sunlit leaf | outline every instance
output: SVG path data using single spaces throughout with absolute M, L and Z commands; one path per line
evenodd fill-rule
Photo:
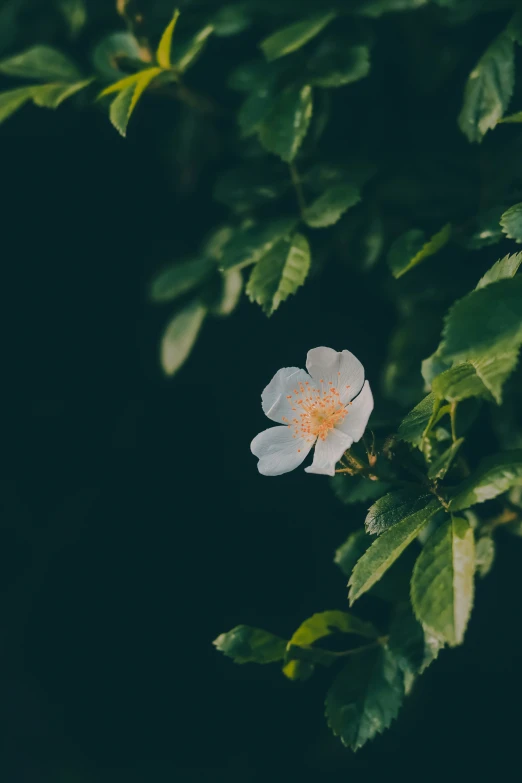
M 128 122 L 141 96 L 150 84 L 161 72 L 161 68 L 151 68 L 140 72 L 137 78 L 121 90 L 110 106 L 110 118 L 112 123 L 122 136 L 126 136 Z M 109 87 L 102 95 L 108 94 Z
M 511 487 L 522 484 L 522 450 L 512 450 L 484 458 L 469 478 L 455 490 L 453 498 L 450 500 L 449 507 L 451 511 L 458 511 L 494 498 L 510 489 Z
M 39 45 L 0 62 L 0 72 L 13 76 L 41 81 L 53 81 L 78 82 L 81 78 L 81 73 L 73 62 L 59 51 L 49 46 Z
M 180 13 L 178 9 L 176 9 L 171 20 L 165 29 L 160 40 L 156 53 L 156 57 L 158 64 L 161 68 L 168 69 L 171 67 L 171 50 L 172 40 L 177 21 L 179 17 Z
M 313 108 L 312 97 L 312 89 L 309 84 L 302 87 L 296 86 L 285 89 L 277 96 L 269 114 L 260 127 L 260 139 L 264 147 L 269 151 L 279 156 L 283 160 L 288 163 L 293 161 L 305 137 L 311 121 Z
M 522 243 L 522 202 L 513 206 L 502 214 L 500 221 L 503 231 L 509 239 L 513 239 L 518 243 Z M 520 256 L 522 261 L 522 253 L 518 253 L 516 257 Z M 519 266 L 520 261 L 518 263 Z
M 283 659 L 286 647 L 287 641 L 266 631 L 244 625 L 240 625 L 228 632 L 220 635 L 213 643 L 219 651 L 223 652 L 226 656 L 232 658 L 236 664 L 252 663 L 250 662 L 262 664 L 271 663 Z

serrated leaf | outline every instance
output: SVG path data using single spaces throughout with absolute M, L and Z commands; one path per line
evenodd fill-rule
M 522 483 L 522 450 L 512 450 L 488 457 L 482 460 L 478 467 L 469 478 L 459 486 L 449 504 L 449 510 L 454 511 L 462 510 L 474 505 L 494 498 L 513 487 Z
M 512 95 L 514 83 L 514 42 L 505 32 L 495 38 L 470 74 L 465 89 L 463 106 L 458 119 L 459 126 L 470 142 L 480 142 L 487 131 L 494 128 L 506 110 Z
M 246 288 L 246 292 L 251 301 L 257 302 L 268 316 L 272 315 L 282 302 L 296 292 L 298 288 L 304 284 L 309 271 L 311 258 L 309 245 L 305 236 L 296 233 L 291 239 L 282 238 L 261 258 L 253 269 Z
M 454 647 L 462 643 L 473 603 L 475 555 L 473 531 L 467 519 L 454 517 L 449 519 L 430 536 L 417 560 L 412 577 L 411 593 L 413 608 L 417 619 L 437 637 Z
M 369 510 L 365 520 L 365 528 L 367 533 L 371 535 L 379 535 L 407 517 L 426 507 L 434 499 L 430 493 L 421 495 L 411 490 L 400 489 L 389 493 L 382 497 L 373 504 Z
M 428 477 L 432 480 L 442 480 L 445 476 L 451 465 L 460 447 L 464 441 L 464 438 L 461 438 L 456 441 L 437 458 L 431 465 L 428 471 Z
M 287 641 L 266 631 L 244 625 L 240 625 L 228 632 L 220 635 L 213 643 L 219 651 L 223 652 L 226 656 L 232 658 L 237 664 L 252 663 L 265 664 L 275 662 L 284 658 Z
M 305 221 L 310 227 L 317 228 L 321 228 L 330 226 L 336 223 L 346 211 L 360 201 L 360 191 L 355 185 L 347 183 L 335 185 L 328 189 L 305 210 L 304 217 Z
M 425 632 L 422 626 L 414 616 L 410 602 L 397 605 L 393 614 L 390 626 L 388 647 L 396 658 L 404 673 L 414 677 L 423 672 L 436 657 L 442 646 L 441 642 L 429 632 Z
M 335 18 L 336 14 L 332 12 L 324 14 L 319 14 L 300 21 L 278 30 L 262 41 L 260 46 L 267 60 L 271 61 L 277 59 L 297 50 L 317 35 Z
M 452 232 L 452 226 L 448 223 L 426 243 L 424 231 L 412 229 L 396 239 L 389 251 L 388 262 L 394 278 L 399 278 L 426 258 L 438 252 L 450 239 Z
M 161 68 L 167 69 L 171 69 L 171 48 L 173 35 L 180 13 L 177 8 L 174 12 L 172 19 L 165 29 L 160 40 L 156 53 L 156 57 L 158 64 Z
M 522 243 L 522 203 L 517 203 L 501 215 L 500 223 L 503 231 L 509 239 L 513 239 L 518 243 Z M 522 254 L 520 253 L 516 255 L 522 259 Z M 517 266 L 520 265 L 520 260 Z
M 32 98 L 34 93 L 34 86 L 31 86 L 0 93 L 0 123 L 4 122 L 7 119 Z
M 493 245 L 505 239 L 499 223 L 501 216 L 505 210 L 504 206 L 497 206 L 480 212 L 471 220 L 466 225 L 465 231 L 461 233 L 457 232 L 455 237 L 456 241 L 467 249 L 474 250 Z
M 269 115 L 262 123 L 259 130 L 261 143 L 268 151 L 277 155 L 287 163 L 292 163 L 307 133 L 312 116 L 313 106 L 311 85 L 288 87 L 277 96 Z
M 110 106 L 110 118 L 111 122 L 121 135 L 125 137 L 129 120 L 141 96 L 153 80 L 162 72 L 160 68 L 153 67 L 140 72 L 137 78 L 128 86 L 121 90 Z M 107 90 L 101 94 L 108 94 Z
M 374 500 L 383 495 L 388 491 L 391 485 L 387 482 L 370 480 L 359 476 L 349 476 L 346 474 L 337 474 L 329 480 L 335 495 L 341 502 L 346 504 L 363 503 Z
M 192 289 L 199 284 L 215 269 L 215 264 L 211 259 L 203 257 L 194 259 L 170 266 L 159 273 L 154 279 L 151 285 L 150 294 L 151 300 L 155 302 L 164 302 L 173 300 Z
M 307 64 L 310 75 L 309 81 L 314 86 L 328 89 L 341 87 L 355 82 L 367 76 L 370 71 L 370 54 L 368 46 L 346 46 L 346 42 L 334 41 L 325 41 L 310 58 Z
M 81 80 L 81 73 L 70 59 L 54 48 L 44 45 L 39 45 L 0 62 L 0 72 L 12 76 L 43 81 L 55 81 L 76 82 Z
M 175 69 L 183 73 L 195 62 L 201 53 L 209 37 L 214 31 L 213 25 L 209 24 L 204 27 L 190 39 L 178 47 L 173 46 L 171 52 L 171 68 Z
M 472 397 L 484 397 L 488 399 L 494 398 L 499 405 L 502 401 L 502 386 L 516 366 L 518 359 L 518 349 L 507 353 L 487 355 L 479 359 L 471 359 L 448 370 L 433 379 L 432 390 L 439 397 L 452 402 L 460 401 Z
M 327 694 L 325 705 L 328 724 L 335 735 L 339 736 L 344 745 L 354 750 L 358 749 L 389 726 L 397 716 L 404 696 L 404 683 L 402 671 L 394 655 L 387 649 L 380 646 L 376 649 L 354 654 L 334 681 Z
M 465 361 L 471 358 L 481 358 L 494 352 L 501 353 L 510 353 L 516 350 L 522 341 L 522 276 L 509 279 L 500 280 L 472 292 L 457 302 L 450 310 L 446 318 L 443 333 L 443 340 L 438 350 L 443 359 L 458 361 Z
M 297 218 L 283 218 L 267 223 L 258 224 L 248 228 L 236 231 L 224 247 L 220 265 L 221 271 L 227 271 L 234 268 L 238 269 L 256 263 L 273 248 L 278 241 L 290 235 L 297 224 Z
M 490 571 L 493 565 L 495 557 L 495 541 L 489 534 L 481 537 L 476 541 L 475 548 L 475 569 L 477 574 L 483 579 Z
M 399 438 L 416 446 L 420 445 L 425 434 L 437 410 L 439 403 L 435 394 L 430 393 L 408 413 L 399 426 L 397 434 Z
M 477 285 L 475 290 L 483 288 L 492 283 L 497 282 L 502 279 L 509 279 L 515 276 L 522 261 L 522 252 L 511 255 L 507 255 L 503 258 L 497 261 L 480 280 Z
M 407 546 L 416 538 L 419 533 L 440 508 L 438 501 L 434 500 L 423 508 L 398 522 L 376 539 L 357 563 L 352 573 L 349 584 L 350 588 L 349 599 L 351 605 L 374 585 L 397 559 Z
M 205 307 L 195 299 L 183 309 L 169 322 L 163 336 L 161 344 L 161 363 L 166 375 L 172 375 L 179 370 L 188 357 L 196 341 L 207 311 Z
M 90 79 L 71 84 L 65 84 L 61 83 L 41 85 L 34 89 L 33 102 L 38 106 L 53 109 L 58 108 L 63 102 L 91 84 L 93 80 Z

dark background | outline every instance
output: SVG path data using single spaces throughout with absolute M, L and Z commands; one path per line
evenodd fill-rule
M 334 270 L 313 281 L 269 321 L 245 300 L 232 318 L 207 325 L 187 365 L 173 381 L 164 378 L 158 364 L 158 340 L 168 312 L 155 312 L 145 300 L 151 271 L 176 256 L 173 248 L 198 232 L 207 195 L 175 198 L 156 149 L 143 145 L 139 119 L 128 141 L 121 140 L 100 113 L 63 108 L 56 114 L 29 108 L 1 128 L 4 387 L 1 477 L 0 752 L 6 783 L 142 781 L 374 780 L 383 776 L 483 779 L 515 763 L 519 753 L 522 671 L 520 605 L 520 540 L 499 537 L 498 561 L 491 575 L 478 586 L 477 604 L 463 649 L 445 652 L 418 682 L 395 727 L 354 756 L 327 729 L 321 705 L 331 672 L 318 672 L 308 684 L 289 683 L 275 667 L 236 666 L 213 649 L 212 639 L 239 623 L 255 624 L 286 636 L 313 611 L 345 607 L 345 579 L 332 562 L 333 551 L 364 516 L 364 508 L 345 509 L 336 501 L 326 479 L 297 472 L 278 478 L 260 477 L 248 446 L 252 437 L 269 424 L 260 409 L 260 392 L 281 365 L 303 365 L 308 348 L 321 344 L 350 349 L 364 361 L 370 381 L 377 386 L 389 336 L 390 306 L 374 296 L 372 277 L 355 280 L 353 290 L 338 285 Z

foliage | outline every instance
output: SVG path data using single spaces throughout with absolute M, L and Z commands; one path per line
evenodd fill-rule
M 327 724 L 354 751 L 391 725 L 416 679 L 443 647 L 462 644 L 472 610 L 475 578 L 492 568 L 498 529 L 520 536 L 521 505 L 514 495 L 522 485 L 522 451 L 506 448 L 506 434 L 515 431 L 521 374 L 517 366 L 522 337 L 522 253 L 522 174 L 520 156 L 522 22 L 517 1 L 381 0 L 305 0 L 245 0 L 218 8 L 211 0 L 181 4 L 181 13 L 166 2 L 92 3 L 102 21 L 103 37 L 90 17 L 91 5 L 79 2 L 57 4 L 48 29 L 55 33 L 1 39 L 0 123 L 32 106 L 54 110 L 61 106 L 104 113 L 127 144 L 141 143 L 146 122 L 155 126 L 156 108 L 167 106 L 178 154 L 198 187 L 203 167 L 213 183 L 201 196 L 212 202 L 211 219 L 199 219 L 191 246 L 178 251 L 153 275 L 148 298 L 156 306 L 170 308 L 160 340 L 160 363 L 167 376 L 178 372 L 212 319 L 232 316 L 243 294 L 275 322 L 295 298 L 308 296 L 316 312 L 331 306 L 323 291 L 344 290 L 346 331 L 336 338 L 346 348 L 351 335 L 350 302 L 363 287 L 371 292 L 362 329 L 372 330 L 375 309 L 389 314 L 390 329 L 374 339 L 387 347 L 370 439 L 346 453 L 331 484 L 351 527 L 334 560 L 349 581 L 349 605 L 363 597 L 359 617 L 350 613 L 343 594 L 336 609 L 314 614 L 284 638 L 243 624 L 217 637 L 215 647 L 237 663 L 277 663 L 288 680 L 306 680 L 320 667 L 332 667 L 326 698 Z

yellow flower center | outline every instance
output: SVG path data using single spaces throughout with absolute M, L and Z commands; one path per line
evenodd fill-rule
M 331 381 L 327 383 L 321 379 L 318 388 L 314 387 L 308 382 L 298 384 L 298 388 L 294 389 L 292 394 L 287 395 L 291 409 L 295 414 L 292 418 L 282 417 L 283 422 L 291 427 L 294 438 L 303 438 L 309 442 L 313 442 L 317 437 L 324 441 L 328 434 L 348 413 L 347 407 L 341 403 L 338 389 L 334 387 Z

